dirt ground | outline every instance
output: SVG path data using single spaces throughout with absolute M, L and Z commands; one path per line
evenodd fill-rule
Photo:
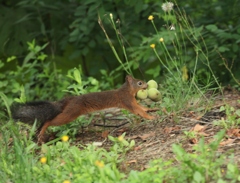
M 229 88 L 224 90 L 224 95 L 219 95 L 214 97 L 214 102 L 208 108 L 207 113 L 203 106 L 199 106 L 196 104 L 195 109 L 199 108 L 201 110 L 194 110 L 199 112 L 188 111 L 187 109 L 180 114 L 171 114 L 165 113 L 156 120 L 144 120 L 139 117 L 131 117 L 123 116 L 121 111 L 118 109 L 112 109 L 104 111 L 104 117 L 100 116 L 93 121 L 90 126 L 84 129 L 84 133 L 77 134 L 76 142 L 84 144 L 93 143 L 98 143 L 103 147 L 108 149 L 112 144 L 111 141 L 106 138 L 108 134 L 115 137 L 119 136 L 126 131 L 126 139 L 135 141 L 135 147 L 127 153 L 126 158 L 121 167 L 126 171 L 133 169 L 142 171 L 147 168 L 149 161 L 159 158 L 162 158 L 163 160 L 174 159 L 174 155 L 172 151 L 172 144 L 181 144 L 187 152 L 191 152 L 193 147 L 199 140 L 204 135 L 206 143 L 207 143 L 213 140 L 213 136 L 223 128 L 219 126 L 213 125 L 213 121 L 218 120 L 222 118 L 226 118 L 225 112 L 219 112 L 220 107 L 226 104 L 232 106 L 236 109 L 240 109 L 240 103 L 237 101 L 240 100 L 240 92 L 239 92 Z M 227 131 L 228 138 L 223 139 L 219 148 L 219 152 L 226 152 L 230 150 L 235 153 L 235 157 L 239 164 L 240 154 L 240 127 Z M 189 132 L 194 131 L 197 136 L 194 138 L 188 138 L 183 132 Z M 105 119 L 105 127 L 103 127 L 103 119 Z M 152 115 L 157 115 L 157 113 L 153 111 Z M 135 120 L 128 121 L 133 118 Z M 110 126 L 118 126 L 119 127 L 112 127 Z

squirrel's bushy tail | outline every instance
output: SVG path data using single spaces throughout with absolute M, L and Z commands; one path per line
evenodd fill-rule
M 43 125 L 46 121 L 52 120 L 55 117 L 60 113 L 62 112 L 63 105 L 59 102 L 37 101 L 38 102 L 36 102 L 28 102 L 24 104 L 16 103 L 14 103 L 11 107 L 12 118 L 16 121 L 19 121 L 30 124 L 33 124 L 35 120 L 37 120 L 37 124 Z

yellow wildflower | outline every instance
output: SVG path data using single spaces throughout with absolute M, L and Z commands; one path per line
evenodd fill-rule
M 123 136 L 120 135 L 118 138 L 118 139 L 120 142 L 124 140 Z
M 154 49 L 155 48 L 155 44 L 151 44 L 150 47 Z
M 67 135 L 63 135 L 65 136 L 62 136 L 61 140 L 64 142 L 66 142 L 70 139 L 69 138 Z
M 159 41 L 162 42 L 165 40 L 162 38 L 160 38 Z
M 154 18 L 151 14 L 148 18 L 148 20 L 152 21 Z
M 72 183 L 68 180 L 64 180 L 66 181 L 63 181 L 63 183 Z
M 97 160 L 96 162 L 95 160 L 95 165 L 101 168 L 104 167 L 104 162 L 102 161 Z
M 40 160 L 41 163 L 44 164 L 47 162 L 47 158 L 45 157 L 41 157 Z

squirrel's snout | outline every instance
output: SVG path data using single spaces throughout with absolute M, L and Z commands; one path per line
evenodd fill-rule
M 143 89 L 147 89 L 148 85 L 147 83 L 143 85 Z

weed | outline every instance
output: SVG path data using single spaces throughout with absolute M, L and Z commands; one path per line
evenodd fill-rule
M 121 162 L 124 158 L 124 157 L 129 150 L 135 145 L 135 141 L 133 140 L 130 142 L 128 142 L 125 138 L 124 140 L 125 134 L 124 132 L 122 135 L 116 138 L 112 137 L 113 136 L 108 136 L 109 139 L 113 142 L 114 142 L 114 144 L 111 149 L 112 152 L 116 154 L 120 152 L 122 155 Z
M 225 106 L 221 106 L 220 108 L 220 112 L 225 111 L 226 117 L 226 118 L 225 120 L 222 116 L 221 120 L 215 121 L 214 122 L 215 125 L 217 125 L 221 126 L 226 129 L 237 128 L 239 126 L 240 122 L 240 109 L 236 109 L 233 107 L 227 104 Z M 239 102 L 240 104 L 240 101 L 238 101 Z
M 211 182 L 237 182 L 240 180 L 239 171 L 238 167 L 230 157 L 230 162 L 228 156 L 218 153 L 219 144 L 225 134 L 225 131 L 221 131 L 214 137 L 214 141 L 209 144 L 205 144 L 203 138 L 198 142 L 200 143 L 193 147 L 193 153 L 187 152 L 179 145 L 174 144 L 173 149 L 177 162 L 173 164 L 173 161 L 163 161 L 162 159 L 151 161 L 149 168 L 141 172 L 131 171 L 127 180 L 122 182 L 161 182 L 172 182 L 176 183 L 187 182 L 194 182 L 198 183 Z
M 131 145 L 126 145 L 126 141 L 121 141 L 125 146 L 118 145 L 114 145 L 113 151 L 108 152 L 102 148 L 98 148 L 92 145 L 84 146 L 71 146 L 67 136 L 61 137 L 62 141 L 56 141 L 44 144 L 40 147 L 29 139 L 26 139 L 24 135 L 20 135 L 19 127 L 9 122 L 4 128 L 1 128 L 0 132 L 2 139 L 0 142 L 1 147 L 0 156 L 0 172 L 3 182 L 44 182 L 63 182 L 64 180 L 68 180 L 72 182 L 118 182 L 125 176 L 117 168 L 117 163 L 120 163 L 119 154 L 127 150 L 123 148 L 127 148 Z
M 186 138 L 191 139 L 196 138 L 196 133 L 193 131 L 184 131 L 184 135 L 185 133 Z

